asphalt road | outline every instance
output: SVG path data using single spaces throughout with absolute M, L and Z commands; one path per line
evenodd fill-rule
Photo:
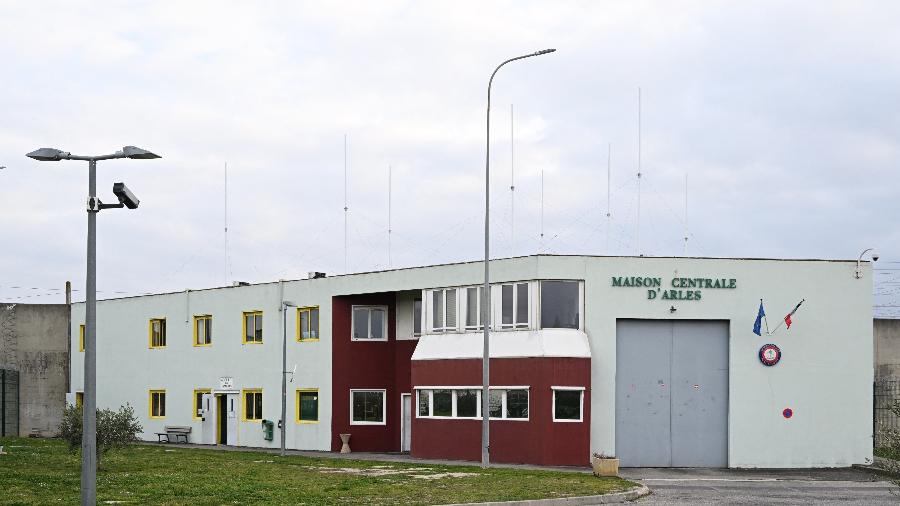
M 623 469 L 620 473 L 622 477 L 643 483 L 651 489 L 652 494 L 634 502 L 639 505 L 674 505 L 769 504 L 786 505 L 803 504 L 900 505 L 900 488 L 886 478 L 859 469 L 781 470 L 684 469 Z

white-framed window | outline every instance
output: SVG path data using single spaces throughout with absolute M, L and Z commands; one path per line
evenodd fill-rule
M 475 287 L 466 287 L 464 292 L 466 299 L 465 330 L 483 330 L 481 308 L 484 292 L 484 286 L 479 286 Z M 490 315 L 490 308 L 488 312 Z
M 430 310 L 431 330 L 436 333 L 445 332 L 454 332 L 458 330 L 457 321 L 457 310 L 458 304 L 457 293 L 457 289 L 453 288 L 447 288 L 445 289 L 436 289 L 430 291 Z
M 541 328 L 562 328 L 577 329 L 581 328 L 582 287 L 580 281 L 550 280 L 540 281 L 540 308 L 539 315 Z
M 351 425 L 386 425 L 386 389 L 350 389 L 350 397 Z
M 477 386 L 463 387 L 416 387 L 417 395 L 417 418 L 440 418 L 477 419 L 481 418 L 481 388 Z M 528 421 L 529 387 L 490 387 L 490 401 L 491 419 Z
M 525 329 L 529 328 L 529 316 L 530 312 L 529 299 L 529 283 L 525 282 L 519 283 L 500 284 L 500 329 Z
M 529 391 L 528 387 L 491 387 L 489 402 L 489 414 L 491 419 L 519 420 L 526 421 L 529 419 Z
M 417 337 L 422 335 L 422 299 L 418 298 L 413 301 L 413 335 Z
M 554 422 L 583 422 L 583 404 L 585 387 L 574 387 L 554 386 L 551 387 L 553 395 L 552 402 L 552 416 Z
M 352 306 L 352 322 L 351 324 L 352 340 L 357 341 L 387 341 L 388 337 L 388 329 L 387 325 L 388 315 L 388 310 L 387 306 Z

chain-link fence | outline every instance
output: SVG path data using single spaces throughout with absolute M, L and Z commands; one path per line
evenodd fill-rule
M 900 431 L 900 418 L 890 409 L 894 404 L 900 401 L 900 378 L 891 377 L 878 379 L 874 383 L 874 411 L 873 416 L 875 427 L 875 442 L 877 448 L 886 445 L 885 432 L 889 430 Z
M 0 436 L 19 436 L 18 414 L 19 400 L 19 372 L 5 369 L 0 369 Z

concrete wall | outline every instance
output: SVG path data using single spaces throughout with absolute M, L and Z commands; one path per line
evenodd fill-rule
M 61 419 L 66 397 L 69 360 L 67 329 L 68 325 L 68 309 L 67 305 L 19 304 L 0 303 L 0 368 L 19 371 L 19 434 L 26 437 L 35 428 L 45 436 L 55 435 Z
M 830 467 L 864 463 L 872 458 L 872 271 L 865 263 L 862 280 L 854 278 L 855 261 L 820 261 L 558 256 L 534 256 L 492 261 L 492 282 L 550 279 L 584 280 L 584 329 L 592 348 L 590 451 L 615 454 L 616 319 L 729 320 L 729 467 Z M 332 448 L 332 365 L 342 357 L 332 355 L 332 343 L 350 336 L 332 334 L 332 297 L 480 284 L 484 277 L 481 263 L 464 263 L 239 287 L 101 301 L 98 305 L 98 405 L 115 407 L 127 401 L 135 405 L 148 439 L 165 425 L 192 425 L 198 433 L 201 425 L 191 417 L 193 388 L 217 387 L 219 376 L 233 376 L 236 388 L 263 388 L 264 418 L 277 420 L 280 400 L 281 323 L 280 300 L 290 300 L 302 306 L 319 304 L 321 340 L 313 342 L 288 341 L 288 369 L 298 363 L 297 374 L 288 396 L 288 413 L 294 413 L 294 388 L 319 388 L 320 424 L 288 424 L 287 447 L 326 450 Z M 615 276 L 659 277 L 668 291 L 674 278 L 736 279 L 735 288 L 703 289 L 701 300 L 649 298 L 647 288 L 611 286 Z M 762 297 L 773 329 L 801 298 L 806 298 L 789 331 L 782 327 L 775 335 L 758 337 L 751 330 Z M 264 344 L 241 345 L 241 311 L 264 310 Z M 195 314 L 213 314 L 213 346 L 192 347 L 190 318 Z M 168 323 L 168 346 L 164 349 L 148 349 L 148 319 L 166 316 Z M 153 387 L 167 389 L 167 419 L 148 419 L 148 390 Z M 279 439 L 265 443 L 258 423 L 239 422 L 240 445 L 276 447 Z M 784 358 L 774 367 L 763 366 L 756 357 L 759 347 L 770 342 L 780 346 Z M 73 390 L 80 390 L 82 353 L 73 353 Z M 83 304 L 73 305 L 73 341 L 83 320 Z M 794 410 L 792 419 L 781 416 L 785 407 Z M 288 331 L 294 328 L 294 314 L 288 314 Z
M 900 319 L 874 319 L 874 326 L 875 368 L 875 375 L 876 379 L 886 379 L 891 378 L 900 379 Z

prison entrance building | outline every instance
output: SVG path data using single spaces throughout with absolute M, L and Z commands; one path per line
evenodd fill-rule
M 112 299 L 98 303 L 98 407 L 134 406 L 144 428 L 143 439 L 153 440 L 168 426 L 189 426 L 191 443 L 279 448 L 283 338 L 288 340 L 286 448 L 337 452 L 347 438 L 353 452 L 409 452 L 414 458 L 480 460 L 483 326 L 490 328 L 490 453 L 493 462 L 586 466 L 593 452 L 619 456 L 622 466 L 685 467 L 837 467 L 863 463 L 872 458 L 872 286 L 870 266 L 864 262 L 858 279 L 856 261 L 753 259 L 618 257 L 537 255 L 492 261 L 489 321 L 482 321 L 483 267 L 479 262 L 451 264 Z M 73 341 L 71 403 L 78 402 L 82 388 L 83 355 Z M 72 340 L 80 337 L 85 307 L 77 303 L 72 309 Z M 761 300 L 767 316 L 754 333 Z M 783 318 L 802 300 L 788 327 Z

